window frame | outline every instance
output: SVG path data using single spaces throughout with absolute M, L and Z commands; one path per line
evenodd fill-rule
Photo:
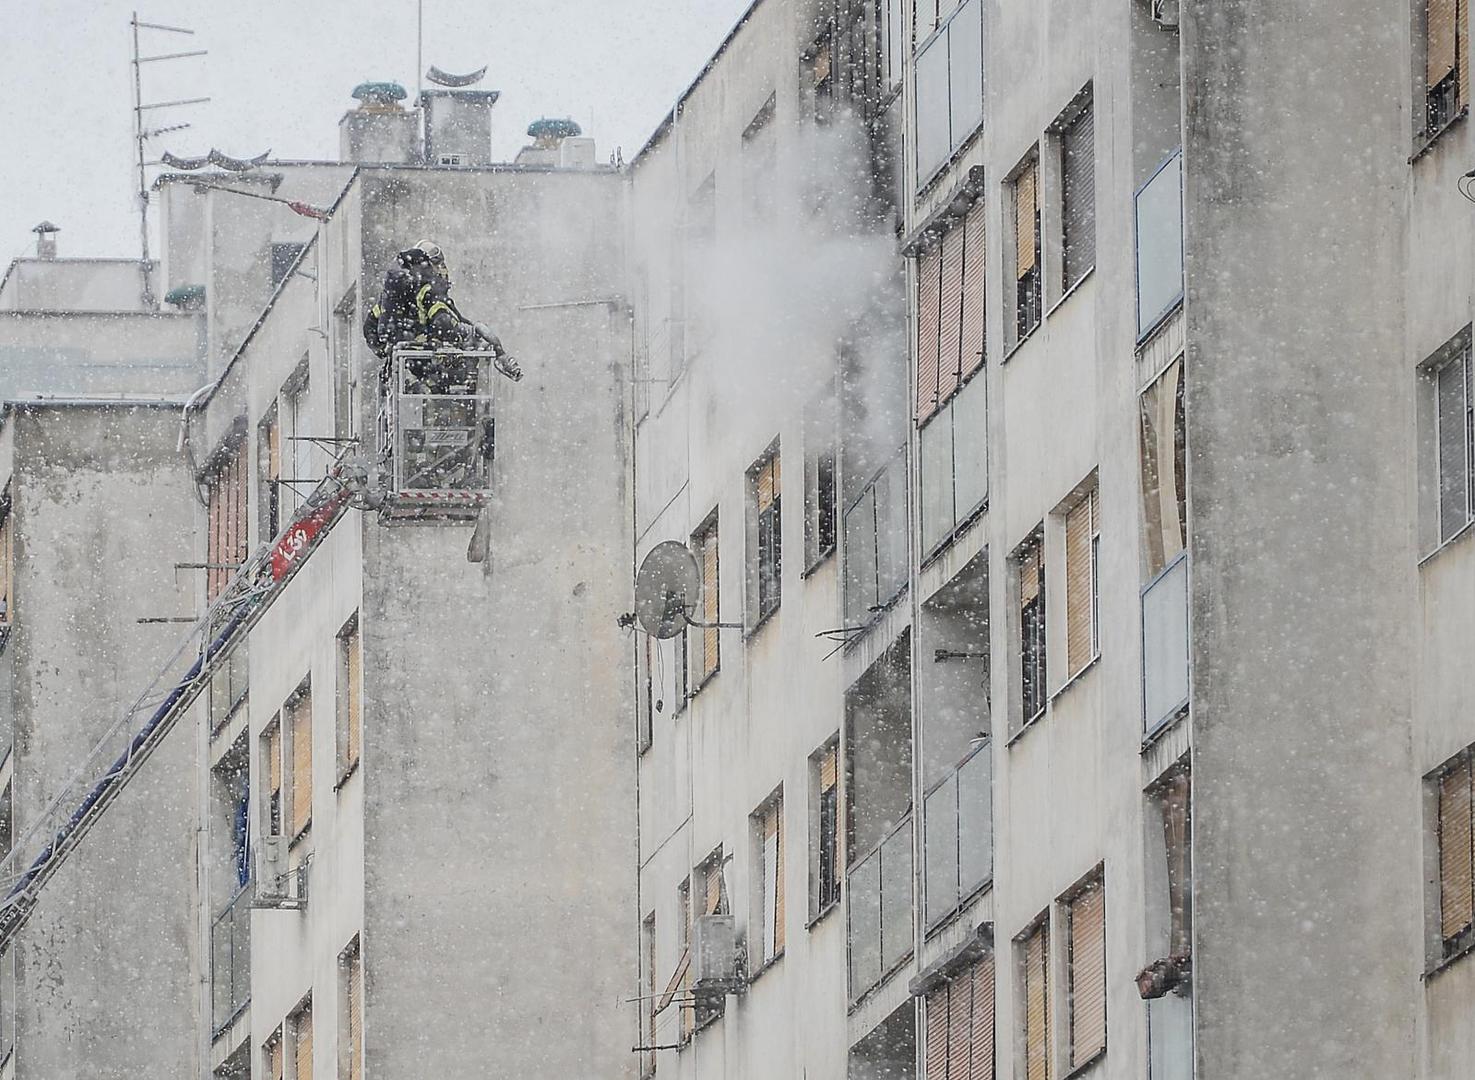
M 1417 157 L 1434 144 L 1448 130 L 1468 115 L 1470 94 L 1469 27 L 1468 0 L 1451 0 L 1453 24 L 1452 69 L 1438 80 L 1431 82 L 1429 68 L 1431 49 L 1429 9 L 1434 0 L 1427 0 L 1416 7 L 1418 28 L 1415 40 L 1417 47 L 1412 66 L 1417 90 L 1415 113 L 1420 119 L 1415 135 L 1415 148 L 1413 157 Z
M 809 757 L 810 811 L 809 905 L 807 928 L 812 928 L 839 906 L 844 889 L 845 863 L 844 808 L 840 759 L 840 736 L 838 731 Z M 828 787 L 823 783 L 827 763 L 835 775 Z
M 1048 711 L 1051 696 L 1048 687 L 1049 636 L 1046 533 L 1043 524 L 1038 526 L 1010 554 L 1013 602 L 1011 607 L 1016 626 L 1012 661 L 1019 673 L 1020 694 L 1011 701 L 1011 714 L 1017 707 L 1018 713 L 1010 718 L 1015 738 L 1044 717 Z M 1037 591 L 1029 601 L 1024 598 L 1026 560 L 1032 560 L 1037 574 Z M 1033 711 L 1029 707 L 1032 701 L 1029 691 L 1033 685 L 1036 699 Z M 1034 647 L 1034 664 L 1030 662 L 1030 645 Z M 1032 614 L 1026 609 L 1034 607 Z
M 1472 329 L 1467 325 L 1422 364 L 1420 374 L 1424 387 L 1429 433 L 1425 441 L 1425 453 L 1429 503 L 1424 530 L 1430 556 L 1463 537 L 1475 522 L 1475 350 L 1472 346 Z M 1463 477 L 1465 510 L 1463 521 L 1447 526 L 1445 520 L 1445 478 L 1444 423 L 1441 379 L 1444 373 L 1455 367 L 1460 369 L 1464 427 L 1463 436 Z
M 916 174 L 914 189 L 917 195 L 925 193 L 974 142 L 986 124 L 983 96 L 986 86 L 986 75 L 982 63 L 986 54 L 985 23 L 982 0 L 948 0 L 950 10 L 944 17 L 940 4 L 934 8 L 934 28 L 926 32 L 911 50 L 912 104 L 913 130 L 920 130 L 919 111 L 924 105 L 917 87 L 917 74 L 931 50 L 942 48 L 946 67 L 945 94 L 947 105 L 947 149 L 935 163 L 924 163 L 920 157 L 921 141 L 913 148 L 911 164 Z M 980 68 L 977 81 L 981 92 L 977 108 L 977 119 L 970 126 L 967 115 L 958 120 L 959 128 L 954 131 L 955 107 L 961 100 L 961 93 L 954 90 L 954 64 L 952 52 L 952 37 L 955 24 L 962 24 L 964 12 L 970 8 L 977 13 Z M 913 7 L 915 33 L 916 3 Z
M 1429 869 L 1427 894 L 1426 977 L 1437 973 L 1475 951 L 1475 746 L 1467 746 L 1444 761 L 1425 778 L 1427 815 L 1426 836 L 1429 841 Z M 1446 934 L 1444 925 L 1445 905 L 1444 877 L 1443 788 L 1447 778 L 1460 771 L 1464 772 L 1466 808 L 1467 878 L 1471 895 L 1464 900 L 1471 913 L 1465 925 L 1451 934 Z
M 1020 1004 L 1016 1032 L 1020 1070 L 1024 1080 L 1036 1080 L 1036 1075 L 1030 1071 L 1030 1049 L 1032 1029 L 1029 1016 L 1030 960 L 1030 943 L 1038 936 L 1040 940 L 1040 958 L 1038 974 L 1042 985 L 1041 1021 L 1043 1029 L 1039 1042 L 1043 1056 L 1039 1080 L 1053 1080 L 1055 1074 L 1053 1036 L 1054 1018 L 1051 1014 L 1053 1005 L 1053 981 L 1051 967 L 1051 943 L 1050 908 L 1044 909 L 1014 939 L 1016 958 L 1016 995 Z
M 1108 1052 L 1108 1007 L 1110 983 L 1107 979 L 1107 918 L 1104 865 L 1099 866 L 1059 901 L 1062 921 L 1064 952 L 1062 959 L 1065 991 L 1063 1005 L 1065 1016 L 1062 1034 L 1065 1064 L 1070 1075 L 1096 1062 Z M 1076 934 L 1077 905 L 1089 897 L 1099 896 L 1101 903 L 1101 980 L 1100 992 L 1101 1022 L 1101 1046 L 1087 1049 L 1082 1057 L 1077 1057 L 1076 1039 L 1077 1035 Z
M 750 845 L 753 871 L 751 876 L 752 892 L 750 899 L 749 940 L 759 946 L 750 953 L 758 961 L 749 978 L 753 982 L 784 956 L 786 943 L 787 894 L 785 869 L 786 849 L 784 813 L 784 789 L 781 783 L 749 816 Z M 773 875 L 769 875 L 768 843 L 771 834 L 773 841 Z M 774 831 L 768 832 L 771 823 Z
M 363 723 L 363 656 L 360 612 L 356 610 L 344 623 L 335 636 L 335 790 L 340 789 L 359 767 L 362 753 Z M 357 661 L 353 658 L 356 649 Z
M 839 403 L 836 389 L 831 385 L 805 408 L 803 419 L 804 486 L 804 567 L 800 579 L 808 577 L 838 551 L 840 518 L 839 501 Z
M 746 567 L 747 633 L 753 634 L 778 612 L 782 603 L 783 560 L 782 555 L 782 477 L 783 473 L 780 440 L 776 438 L 745 473 L 747 516 L 746 531 L 748 541 Z M 764 505 L 763 496 L 765 474 L 768 481 L 769 501 Z
M 1065 674 L 1061 685 L 1052 692 L 1057 693 L 1069 686 L 1100 659 L 1099 597 L 1100 577 L 1099 551 L 1101 512 L 1098 474 L 1093 470 L 1092 474 L 1072 495 L 1056 513 L 1062 538 L 1060 567 L 1065 579 L 1063 602 Z M 1086 513 L 1084 552 L 1074 550 L 1072 527 L 1078 513 Z M 1077 657 L 1072 650 L 1072 637 L 1079 619 L 1084 619 L 1087 655 Z M 1074 575 L 1074 560 L 1077 555 L 1085 557 L 1084 596 L 1073 595 Z M 1077 610 L 1076 603 L 1084 603 L 1084 613 Z
M 283 745 L 283 781 L 285 790 L 283 823 L 287 830 L 290 849 L 295 849 L 310 836 L 312 823 L 313 779 L 312 768 L 313 756 L 313 717 L 312 682 L 310 674 L 286 697 L 278 713 L 282 727 Z M 305 742 L 308 771 L 305 779 L 300 782 L 305 791 L 299 794 L 298 728 L 305 718 L 306 731 Z M 298 804 L 298 800 L 304 794 L 308 803 L 304 814 Z
M 1005 178 L 1006 196 L 1007 242 L 1001 245 L 1005 268 L 1004 281 L 1010 283 L 1004 290 L 1006 299 L 1005 336 L 1007 345 L 1006 360 L 1036 332 L 1044 321 L 1043 227 L 1041 190 L 1042 176 L 1040 146 L 1036 142 Z M 1033 266 L 1022 273 L 1019 269 L 1021 245 L 1020 200 L 1022 182 L 1027 175 L 1033 178 Z
M 338 1053 L 337 1076 L 342 1080 L 363 1080 L 363 1000 L 364 978 L 361 936 L 356 933 L 338 956 L 339 991 L 338 1000 L 339 1006 L 337 1049 Z M 357 1001 L 352 987 L 357 976 Z
M 1094 85 L 1089 81 L 1076 95 L 1050 127 L 1052 157 L 1059 176 L 1058 199 L 1058 276 L 1053 284 L 1059 291 L 1052 306 L 1061 302 L 1095 271 L 1097 260 L 1097 186 L 1095 172 L 1097 142 L 1095 134 Z M 1092 129 L 1089 147 L 1091 152 L 1089 201 L 1090 207 L 1088 216 L 1090 224 L 1089 260 L 1072 275 L 1070 223 L 1072 202 L 1070 155 L 1070 139 L 1078 124 L 1089 119 Z
M 693 686 L 690 681 L 691 665 L 687 668 L 688 687 L 687 700 L 695 699 L 721 671 L 721 649 L 720 632 L 715 624 L 720 623 L 721 601 L 721 540 L 719 510 L 715 507 L 691 535 L 690 545 L 703 575 L 702 601 L 699 610 L 702 622 L 710 625 L 700 627 L 701 633 L 695 639 L 699 662 L 695 667 L 699 675 Z M 708 575 L 705 564 L 705 548 L 709 538 L 713 547 L 713 571 Z M 712 585 L 710 603 L 707 585 L 710 581 Z M 691 636 L 688 632 L 685 637 L 690 640 Z

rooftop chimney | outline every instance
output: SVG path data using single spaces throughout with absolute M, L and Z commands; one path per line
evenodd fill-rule
M 361 103 L 357 108 L 346 113 L 340 122 L 340 153 L 343 160 L 358 163 L 414 163 L 419 157 L 419 112 L 406 110 L 399 104 L 407 95 L 405 89 L 396 82 L 362 82 L 351 95 Z
M 55 234 L 60 231 L 60 227 L 48 221 L 43 221 L 31 230 L 37 234 L 37 257 L 43 259 L 54 259 L 57 254 L 57 248 Z

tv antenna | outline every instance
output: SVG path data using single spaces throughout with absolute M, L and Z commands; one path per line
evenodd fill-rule
M 142 54 L 140 31 L 147 30 L 194 36 L 193 29 L 142 21 L 134 10 L 130 22 L 132 28 L 133 106 L 141 248 L 142 297 L 145 308 L 157 308 L 150 284 L 150 252 L 148 222 L 149 196 L 146 168 L 150 163 L 146 151 L 148 141 L 162 134 L 184 130 L 192 125 L 184 122 L 151 128 L 145 127 L 145 112 L 208 102 L 210 98 L 204 97 L 148 102 L 143 101 L 142 70 L 144 64 L 165 62 L 207 55 L 205 49 L 154 54 L 146 56 Z
M 687 546 L 679 541 L 671 540 L 658 544 L 647 553 L 640 566 L 635 587 L 635 620 L 646 633 L 659 640 L 675 637 L 688 627 L 742 629 L 741 624 L 697 621 L 694 616 L 701 593 L 701 579 L 696 560 Z

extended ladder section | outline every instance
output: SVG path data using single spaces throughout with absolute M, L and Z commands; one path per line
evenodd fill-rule
M 18 841 L 0 867 L 0 951 L 4 950 L 32 912 L 43 887 L 210 682 L 211 677 L 262 616 L 364 488 L 362 472 L 340 460 L 269 548 L 263 549 L 242 566 L 223 593 L 194 626 L 147 689 L 91 750 L 85 761 Z

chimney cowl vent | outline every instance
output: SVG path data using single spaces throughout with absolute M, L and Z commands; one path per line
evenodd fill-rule
M 398 111 L 402 108 L 399 103 L 407 97 L 407 92 L 399 83 L 392 81 L 366 81 L 355 87 L 351 96 L 360 102 L 360 109 L 366 111 Z
M 534 121 L 528 126 L 527 135 L 534 139 L 534 145 L 542 150 L 556 148 L 565 138 L 578 137 L 583 133 L 580 125 L 570 118 L 549 118 L 545 117 Z
M 57 251 L 56 238 L 55 234 L 60 231 L 60 227 L 49 221 L 43 221 L 30 230 L 37 234 L 37 257 L 44 259 L 52 259 L 56 257 Z

